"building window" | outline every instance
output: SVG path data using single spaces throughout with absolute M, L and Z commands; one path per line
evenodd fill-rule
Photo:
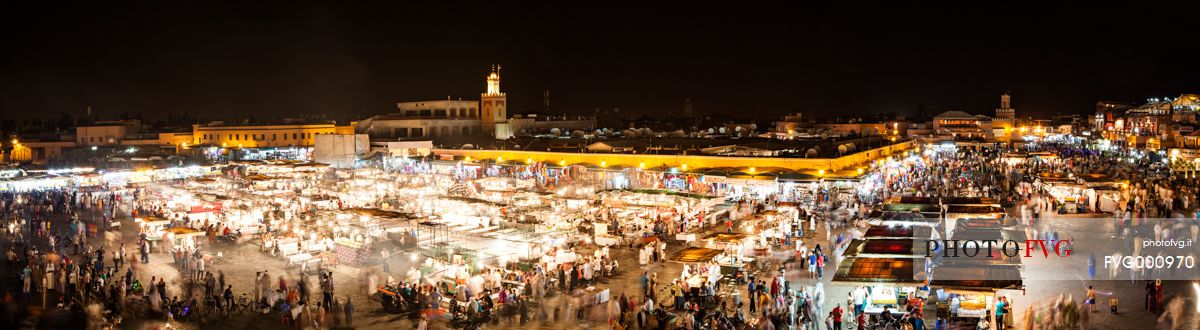
M 293 139 L 297 139 L 298 138 L 298 134 L 297 133 L 293 133 L 292 136 Z
M 437 117 L 446 117 L 447 115 L 447 114 L 446 110 L 442 109 L 438 109 L 434 111 L 434 116 Z
M 423 133 L 423 129 L 421 128 L 412 128 L 411 131 L 411 136 L 414 137 L 420 137 L 424 136 Z

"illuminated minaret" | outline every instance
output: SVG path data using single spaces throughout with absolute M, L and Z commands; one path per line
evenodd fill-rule
M 481 122 L 483 129 L 491 135 L 495 136 L 496 132 L 496 124 L 507 122 L 506 105 L 506 94 L 500 91 L 500 71 L 501 67 L 498 65 L 493 65 L 492 69 L 487 78 L 486 92 L 481 95 Z
M 1015 110 L 1011 106 L 1011 98 L 1009 94 L 1006 93 L 1001 95 L 1000 108 L 996 109 L 995 118 L 1008 119 L 1015 119 Z

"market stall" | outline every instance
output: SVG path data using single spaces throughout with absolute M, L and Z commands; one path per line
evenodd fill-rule
M 954 231 L 959 219 L 1004 219 L 1008 216 L 1003 208 L 996 206 L 957 205 L 946 205 L 945 210 L 946 236 Z
M 1024 287 L 1022 282 L 1019 265 L 1003 265 L 973 260 L 957 261 L 943 265 L 932 271 L 930 285 L 934 288 L 938 299 L 937 316 L 948 321 L 951 327 L 958 326 L 974 326 L 982 318 L 987 318 L 990 324 L 995 324 L 994 313 L 988 313 L 994 305 L 997 293 L 1003 290 L 1014 291 L 1009 296 L 1020 296 Z
M 926 295 L 925 291 L 918 290 L 924 283 L 923 279 L 925 275 L 916 271 L 926 268 L 924 259 L 911 256 L 895 257 L 870 257 L 865 255 L 854 257 L 846 257 L 840 261 L 831 283 L 835 285 L 861 287 L 866 292 L 864 301 L 863 312 L 873 316 L 880 314 L 886 307 L 892 311 L 902 311 L 907 302 L 909 297 Z
M 196 237 L 201 237 L 205 235 L 205 232 L 197 229 L 186 227 L 171 227 L 163 230 L 173 247 L 180 248 L 194 249 L 197 245 L 197 240 L 202 239 Z

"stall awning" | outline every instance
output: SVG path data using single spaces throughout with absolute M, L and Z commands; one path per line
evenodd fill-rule
M 930 284 L 932 286 L 954 290 L 978 291 L 1019 290 L 1024 288 L 1020 272 L 1020 266 L 1014 265 L 1002 265 L 978 263 L 960 263 L 952 265 L 944 264 L 933 269 Z
M 995 206 L 1000 206 L 997 200 L 992 198 L 980 197 L 944 197 L 940 200 L 942 204 L 951 205 L 972 205 Z
M 149 225 L 154 225 L 165 224 L 170 222 L 170 220 L 165 218 L 154 216 L 140 216 L 134 219 L 136 223 L 143 223 Z
M 915 244 L 915 241 L 911 239 L 869 239 L 863 240 L 855 239 L 850 242 L 843 254 L 844 257 L 883 257 L 910 258 L 914 256 L 922 256 L 926 255 L 926 246 L 923 244 Z
M 892 204 L 937 204 L 937 201 L 930 197 L 924 197 L 906 196 L 904 197 L 893 197 L 888 199 L 885 203 Z
M 192 236 L 197 236 L 205 234 L 200 230 L 187 227 L 174 227 L 164 229 L 163 231 L 173 234 L 176 238 L 180 238 Z
M 712 240 L 717 242 L 730 243 L 734 243 L 739 242 L 744 239 L 750 235 L 738 233 L 728 233 L 716 232 L 703 237 L 704 240 Z
M 924 282 L 915 277 L 914 268 L 924 269 L 925 260 L 921 258 L 869 258 L 860 257 L 856 258 L 843 258 L 832 280 L 832 284 L 839 285 L 895 284 L 893 285 L 919 285 Z
M 959 219 L 956 223 L 956 228 L 978 230 L 998 230 L 1002 228 L 1002 225 L 999 219 Z
M 921 204 L 899 203 L 893 203 L 891 204 L 886 204 L 881 207 L 881 211 L 904 212 L 910 212 L 914 211 L 921 212 L 940 212 L 941 208 L 935 204 Z
M 712 260 L 716 256 L 723 252 L 722 250 L 694 247 L 689 247 L 679 251 L 672 255 L 669 259 L 671 261 L 691 263 L 700 262 L 707 262 Z
M 1003 236 L 1001 231 L 997 230 L 961 229 L 956 228 L 950 238 L 956 240 L 988 241 L 994 240 L 999 241 L 1003 241 Z
M 395 218 L 406 218 L 403 213 L 393 211 L 389 211 L 371 208 L 351 208 L 344 211 L 362 216 L 361 215 L 376 217 L 397 219 Z
M 867 219 L 886 221 L 899 221 L 919 223 L 934 222 L 939 221 L 940 216 L 938 213 L 928 212 L 912 212 L 890 211 L 873 211 L 867 215 Z
M 1006 214 L 1003 208 L 997 206 L 983 205 L 948 205 L 946 213 L 973 214 Z
M 868 238 L 891 238 L 904 239 L 927 238 L 932 237 L 932 229 L 925 226 L 898 226 L 878 225 L 869 227 L 865 232 L 863 237 Z

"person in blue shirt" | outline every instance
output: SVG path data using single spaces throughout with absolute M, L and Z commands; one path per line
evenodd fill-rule
M 639 280 L 640 280 L 640 284 L 642 289 L 643 295 L 643 296 L 647 296 L 649 295 L 649 291 L 647 287 L 648 285 L 648 281 L 647 272 L 644 271 Z
M 816 266 L 817 268 L 817 254 L 814 250 L 814 253 L 810 254 L 809 256 L 808 265 L 809 263 L 810 278 L 814 278 L 816 275 L 817 271 Z
M 1008 304 L 1005 297 L 1001 296 L 998 300 L 996 304 L 996 320 L 995 329 L 1000 330 L 1004 329 L 1004 318 Z
M 753 278 L 750 278 L 748 286 L 748 295 L 750 298 L 749 300 L 750 304 L 749 309 L 751 314 L 755 313 L 756 309 L 756 287 L 755 282 Z

